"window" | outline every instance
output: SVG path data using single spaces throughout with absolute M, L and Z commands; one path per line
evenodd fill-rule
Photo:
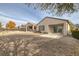
M 40 25 L 42 26 L 39 26 L 39 31 L 44 31 L 45 29 L 44 25 Z

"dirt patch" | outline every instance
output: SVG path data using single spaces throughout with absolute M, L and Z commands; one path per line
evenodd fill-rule
M 66 36 L 68 37 L 64 37 L 60 39 L 55 39 L 42 37 L 34 35 L 21 35 L 17 34 L 17 35 L 2 36 L 0 36 L 0 55 L 4 56 L 5 55 L 11 56 L 9 55 L 18 56 L 16 55 L 23 56 L 29 56 L 27 55 L 31 56 L 31 55 L 35 56 L 33 55 L 37 56 L 35 55 L 40 56 L 38 55 L 43 56 L 51 56 L 56 55 L 54 56 L 58 55 L 56 56 L 61 55 L 61 56 L 64 55 L 69 55 L 67 56 L 72 55 L 70 56 L 75 55 L 79 55 L 79 40 L 75 39 L 71 37 Z

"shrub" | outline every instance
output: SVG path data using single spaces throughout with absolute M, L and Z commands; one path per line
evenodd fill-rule
M 2 28 L 2 23 L 0 21 L 0 28 Z
M 72 30 L 72 36 L 77 39 L 79 39 L 79 30 Z

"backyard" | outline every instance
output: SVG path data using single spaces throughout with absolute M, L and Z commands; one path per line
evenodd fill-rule
M 14 32 L 10 31 L 6 32 L 1 32 L 0 35 L 0 55 L 3 56 L 52 56 L 56 55 L 54 56 L 68 55 L 68 56 L 71 55 L 79 55 L 79 40 L 72 38 L 74 37 L 69 36 L 65 36 L 58 39 L 54 38 L 45 37 L 39 36 L 41 35 L 37 33 L 25 32 L 27 33 L 23 32 L 15 31 Z

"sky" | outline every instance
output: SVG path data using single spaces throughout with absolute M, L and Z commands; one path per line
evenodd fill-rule
M 75 24 L 79 24 L 79 12 L 76 12 L 70 15 L 66 15 L 60 16 L 52 15 L 48 13 L 45 13 L 45 11 L 40 11 L 42 10 L 31 8 L 33 7 L 27 7 L 25 4 L 21 3 L 23 4 L 19 3 L 16 4 L 12 3 L 8 3 L 10 4 L 6 3 L 2 4 L 4 3 L 0 3 L 0 20 L 4 26 L 5 26 L 7 22 L 11 20 L 15 22 L 17 26 L 22 24 L 26 24 L 28 22 L 38 23 L 40 21 L 45 17 L 49 16 L 50 17 L 54 17 L 58 18 L 67 19 L 71 21 L 71 22 Z

